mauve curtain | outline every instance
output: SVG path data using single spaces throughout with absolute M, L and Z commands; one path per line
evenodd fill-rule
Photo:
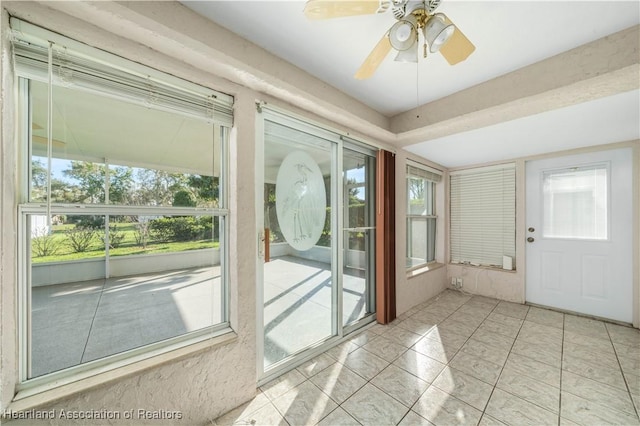
M 393 153 L 379 149 L 377 156 L 376 217 L 376 307 L 377 321 L 382 324 L 386 324 L 394 320 L 396 316 L 396 305 L 395 282 L 396 272 L 395 243 L 396 239 L 395 232 L 395 157 Z

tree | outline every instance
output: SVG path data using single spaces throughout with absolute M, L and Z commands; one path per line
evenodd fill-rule
M 136 177 L 137 187 L 132 200 L 134 204 L 141 205 L 149 205 L 162 206 L 171 205 L 174 197 L 174 193 L 184 188 L 188 179 L 183 175 L 178 173 L 170 173 L 162 170 L 146 169 L 136 169 Z
M 184 190 L 180 190 L 174 194 L 173 203 L 171 204 L 175 207 L 196 207 L 196 202 L 188 191 Z
M 133 172 L 131 168 L 118 166 L 109 169 L 109 199 L 110 203 L 116 203 L 123 204 L 127 202 L 130 196 L 131 189 L 133 188 Z
M 31 182 L 32 186 L 31 191 L 31 199 L 41 201 L 46 200 L 47 194 L 47 169 L 44 163 L 36 159 L 31 161 Z
M 52 177 L 51 180 L 51 198 L 53 202 L 73 203 L 82 198 L 82 190 L 77 185 Z M 41 160 L 36 159 L 32 161 L 31 171 L 32 177 L 32 189 L 31 198 L 35 200 L 47 200 L 47 180 L 48 174 L 46 166 Z
M 42 188 L 46 187 L 47 183 L 47 169 L 45 165 L 42 161 L 35 159 L 37 160 L 32 160 L 31 166 L 32 178 L 32 183 L 33 187 L 38 187 Z
M 72 202 L 85 203 L 105 203 L 105 191 L 106 165 L 81 161 L 72 161 L 70 169 L 64 170 L 63 174 L 77 181 L 80 191 Z M 109 169 L 109 199 L 110 203 L 122 203 L 126 201 L 133 184 L 132 173 L 132 169 L 128 167 L 113 167 Z
M 218 205 L 217 201 L 219 197 L 219 179 L 218 177 L 202 175 L 189 175 L 187 182 L 188 186 L 195 192 L 197 199 L 207 205 Z
M 424 200 L 425 182 L 423 179 L 415 179 L 411 178 L 409 181 L 409 191 L 410 199 L 415 200 Z
M 71 203 L 78 202 L 77 200 L 82 199 L 83 190 L 78 186 L 62 180 L 54 178 L 52 178 L 51 183 L 51 193 L 52 201 L 57 202 L 67 203 Z

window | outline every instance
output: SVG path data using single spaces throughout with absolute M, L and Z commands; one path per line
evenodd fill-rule
M 232 119 L 232 97 L 176 79 L 73 42 L 49 43 L 16 31 L 14 51 L 19 90 L 19 122 L 22 159 L 20 214 L 21 381 L 29 383 L 51 381 L 62 375 L 101 367 L 127 358 L 205 339 L 228 331 L 226 262 L 227 256 L 226 146 Z
M 608 201 L 607 165 L 599 165 L 561 170 L 544 171 L 543 176 L 543 237 L 548 238 L 566 238 L 607 240 L 608 223 L 607 214 Z
M 435 261 L 436 232 L 437 218 L 435 208 L 435 199 L 436 183 L 442 179 L 438 171 L 428 169 L 424 166 L 407 165 L 407 268 L 412 268 Z
M 510 164 L 471 169 L 450 173 L 450 254 L 452 263 L 503 267 L 503 256 L 515 257 L 515 166 Z

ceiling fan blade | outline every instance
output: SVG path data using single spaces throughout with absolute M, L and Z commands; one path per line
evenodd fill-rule
M 449 40 L 441 47 L 439 51 L 449 63 L 450 65 L 454 65 L 465 60 L 475 51 L 475 47 L 469 40 L 449 18 L 445 16 L 445 22 L 448 24 L 453 24 L 455 27 L 455 31 Z
M 381 9 L 381 4 L 380 0 L 307 0 L 304 10 L 305 16 L 310 19 L 325 19 L 350 16 L 373 14 L 377 12 Z
M 392 49 L 388 31 L 378 43 L 371 52 L 358 70 L 354 76 L 357 79 L 361 80 L 369 78 L 373 75 L 381 63 L 386 57 Z

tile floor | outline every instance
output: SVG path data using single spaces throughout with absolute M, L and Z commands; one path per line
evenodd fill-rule
M 638 425 L 640 406 L 640 330 L 553 311 L 448 291 L 409 311 L 387 326 L 377 325 L 263 386 L 252 401 L 218 418 L 214 424 L 300 425 L 305 424 L 334 425 L 454 425 L 459 424 L 502 425 Z

